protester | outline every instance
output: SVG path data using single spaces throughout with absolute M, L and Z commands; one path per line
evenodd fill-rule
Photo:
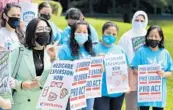
M 63 46 L 60 50 L 58 54 L 60 60 L 75 60 L 79 59 L 88 58 L 92 56 L 95 56 L 95 54 L 93 50 L 93 45 L 91 39 L 90 29 L 88 23 L 82 20 L 78 20 L 80 21 L 77 21 L 72 25 L 71 30 L 71 34 L 69 40 L 69 44 L 67 45 L 63 45 Z M 91 110 L 93 109 L 94 99 L 87 99 L 87 107 L 82 109 L 83 110 Z M 67 110 L 70 110 L 70 107 L 68 102 Z
M 22 55 L 18 60 L 19 66 L 14 69 L 18 69 L 17 72 L 12 74 L 12 75 L 15 79 L 15 83 L 14 88 L 16 90 L 13 95 L 14 105 L 13 103 L 12 110 L 36 110 L 36 105 L 45 81 L 50 71 L 51 67 L 51 61 L 55 60 L 56 59 L 56 55 L 54 54 L 50 54 L 50 49 L 55 53 L 51 48 L 48 48 L 48 44 L 51 44 L 52 35 L 52 31 L 50 26 L 46 19 L 42 19 L 36 18 L 32 20 L 31 20 L 27 26 L 26 31 L 25 43 L 24 44 L 23 51 L 19 54 Z
M 57 27 L 55 23 L 50 21 L 52 14 L 52 9 L 51 5 L 47 2 L 41 2 L 43 3 L 39 4 L 38 9 L 39 13 L 38 11 L 39 15 L 39 17 L 42 18 L 46 19 L 46 21 L 47 19 L 50 24 L 53 32 L 53 39 L 52 39 L 55 43 L 57 41 L 58 44 L 61 38 L 62 29 L 61 31 L 61 29 Z
M 68 26 L 65 28 L 62 34 L 62 38 L 60 44 L 68 44 L 71 32 L 71 27 L 73 24 L 74 23 L 78 20 L 84 20 L 84 16 L 80 10 L 76 8 L 71 8 L 66 11 L 65 18 L 67 21 Z M 89 25 L 89 26 L 91 33 L 91 40 L 93 44 L 97 44 L 99 41 L 97 33 L 93 26 Z
M 130 62 L 131 62 L 137 49 L 144 45 L 145 41 L 146 29 L 146 27 L 148 23 L 148 19 L 147 14 L 143 11 L 138 11 L 133 15 L 132 24 L 132 29 L 131 29 L 124 33 L 122 37 L 120 39 L 118 45 L 122 46 L 127 54 L 127 56 Z M 137 85 L 136 84 L 137 79 L 133 73 L 133 72 L 131 69 L 129 72 L 129 82 L 130 90 L 131 92 L 126 94 L 125 96 L 126 102 L 126 110 L 137 110 L 136 99 L 137 99 L 136 88 Z
M 133 70 L 135 75 L 138 75 L 138 70 L 137 70 L 139 65 L 153 64 L 157 64 L 161 65 L 161 71 L 158 71 L 157 74 L 161 77 L 162 81 L 162 101 L 140 102 L 137 103 L 137 106 L 139 106 L 140 110 L 149 110 L 150 107 L 153 107 L 153 110 L 164 110 L 164 108 L 166 105 L 166 82 L 167 78 L 171 77 L 172 76 L 173 68 L 173 62 L 169 53 L 164 47 L 164 35 L 162 30 L 160 26 L 151 26 L 148 30 L 146 35 L 145 38 L 145 45 L 139 49 L 137 51 L 132 61 L 131 66 Z
M 96 53 L 96 55 L 105 55 L 124 54 L 126 55 L 124 51 L 120 46 L 116 45 L 115 46 L 116 39 L 117 41 L 118 30 L 119 30 L 117 25 L 111 22 L 107 22 L 103 25 L 102 30 L 102 34 L 103 34 L 101 43 L 97 44 L 94 49 Z M 94 109 L 95 110 L 121 110 L 124 97 L 124 93 L 118 93 L 108 94 L 107 88 L 106 77 L 106 72 L 104 72 L 102 78 L 102 97 L 98 98 L 95 98 Z
M 24 35 L 20 27 L 20 20 L 21 12 L 21 8 L 18 4 L 14 3 L 8 3 L 5 7 L 1 17 L 2 21 L 1 22 L 2 28 L 0 28 L 0 47 L 1 49 L 5 49 L 7 50 L 9 48 L 12 50 L 18 46 L 19 46 L 20 43 L 22 43 L 24 36 Z M 6 44 L 10 44 L 12 46 L 10 47 L 6 47 L 8 46 L 10 46 Z
M 2 72 L 1 70 L 1 79 L 2 77 L 4 81 L 8 75 L 8 77 L 11 75 L 11 74 L 14 68 L 15 63 L 17 58 L 13 56 L 17 51 L 18 54 L 18 51 L 15 50 L 18 49 L 19 45 L 23 42 L 24 35 L 21 29 L 19 24 L 20 24 L 21 7 L 18 4 L 14 3 L 7 3 L 1 15 L 1 25 L 2 27 L 0 29 L 0 51 L 6 52 L 5 51 L 9 53 L 8 61 L 8 70 L 2 70 L 7 72 Z M 1 102 L 2 106 L 0 106 L 1 107 L 4 109 L 8 109 L 11 108 L 11 104 L 13 100 L 12 99 L 12 95 L 10 85 L 6 85 L 7 88 L 1 88 L 0 95 L 2 98 Z M 8 82 L 9 80 L 13 82 L 12 79 L 13 78 L 7 78 Z M 8 101 L 10 100 L 11 102 Z M 10 50 L 10 54 L 9 52 Z M 8 87 L 8 91 L 7 89 Z M 7 92 L 4 92 L 5 91 Z

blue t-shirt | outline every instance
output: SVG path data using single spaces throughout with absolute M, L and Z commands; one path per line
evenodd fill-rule
M 62 36 L 60 42 L 60 44 L 68 44 L 71 32 L 71 27 L 69 26 L 67 26 L 64 30 L 61 35 Z M 93 26 L 89 25 L 91 33 L 91 37 L 92 43 L 98 43 L 99 42 L 98 35 L 96 31 Z
M 125 54 L 124 50 L 119 46 L 114 44 L 110 47 L 107 47 L 105 46 L 101 43 L 97 44 L 94 48 L 94 52 L 95 50 L 96 55 L 103 54 Z M 123 93 L 108 94 L 107 88 L 106 77 L 106 72 L 103 73 L 102 82 L 102 96 L 111 97 L 118 97 L 122 95 Z M 128 64 L 128 59 L 127 62 Z M 126 57 L 127 59 L 127 56 Z
M 72 56 L 72 53 L 70 48 L 69 45 L 63 45 L 59 51 L 58 54 L 58 58 L 61 60 L 75 60 L 83 58 L 87 58 L 90 57 L 89 53 L 86 51 L 84 47 L 80 47 L 79 52 L 79 57 L 76 57 Z
M 168 51 L 167 50 L 162 48 L 156 51 L 151 50 L 149 47 L 145 46 L 144 46 L 140 48 L 136 53 L 132 61 L 131 66 L 133 68 L 138 68 L 139 65 L 152 64 L 160 64 L 163 71 L 168 72 L 173 71 L 173 63 L 170 55 Z M 162 97 L 163 95 L 163 101 L 157 102 L 152 102 L 138 103 L 138 106 L 146 106 L 161 107 L 165 107 L 166 103 L 166 78 L 162 78 L 163 85 L 162 83 L 163 88 L 162 89 L 163 93 Z
M 71 31 L 71 27 L 69 26 L 67 26 L 63 31 L 61 34 L 61 38 L 59 44 L 69 44 L 69 42 Z

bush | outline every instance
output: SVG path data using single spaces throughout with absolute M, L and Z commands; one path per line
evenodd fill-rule
M 48 1 L 50 4 L 52 8 L 52 13 L 57 16 L 61 16 L 62 11 L 62 7 L 60 3 L 55 1 Z M 36 0 L 32 0 L 33 3 L 38 3 L 39 4 L 46 1 L 43 0 L 38 0 L 40 1 Z

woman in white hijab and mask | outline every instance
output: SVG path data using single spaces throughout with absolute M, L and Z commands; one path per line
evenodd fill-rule
M 146 29 L 148 22 L 148 18 L 147 14 L 143 11 L 138 11 L 133 15 L 132 24 L 132 29 L 131 29 L 123 34 L 123 35 L 120 39 L 118 44 L 123 47 L 126 52 L 130 63 L 131 63 L 132 60 L 135 54 L 136 50 L 140 48 L 140 47 L 144 45 L 145 41 Z M 129 72 L 129 82 L 130 92 L 126 94 L 125 98 L 126 100 L 126 110 L 137 110 L 136 101 L 137 103 L 137 94 L 136 90 L 137 84 L 137 76 L 136 78 L 132 71 L 131 69 Z

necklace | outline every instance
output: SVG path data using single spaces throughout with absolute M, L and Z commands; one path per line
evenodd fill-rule
M 41 54 L 38 54 L 38 57 L 40 61 L 41 59 Z
M 42 55 L 41 51 L 35 51 L 35 55 L 40 61 L 41 59 L 41 53 Z
M 40 66 L 42 67 L 43 65 L 43 58 L 44 50 L 36 50 L 32 51 L 34 52 L 34 57 L 36 58 L 39 65 Z

